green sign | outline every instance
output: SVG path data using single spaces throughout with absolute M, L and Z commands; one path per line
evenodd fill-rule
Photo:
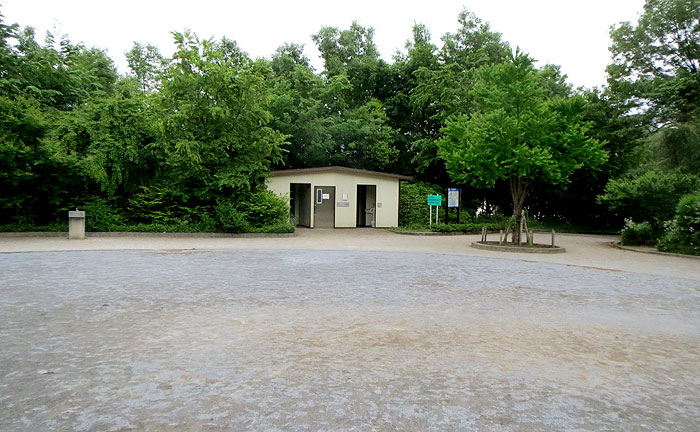
M 441 206 L 442 204 L 442 196 L 440 195 L 428 195 L 428 205 L 431 206 Z

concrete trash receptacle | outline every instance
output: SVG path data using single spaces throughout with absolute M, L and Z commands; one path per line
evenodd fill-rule
M 85 239 L 85 211 L 69 211 L 69 239 Z

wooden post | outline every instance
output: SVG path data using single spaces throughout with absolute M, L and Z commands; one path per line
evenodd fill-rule
M 446 208 L 445 220 L 444 224 L 449 224 L 449 201 L 447 203 L 445 208 Z M 449 192 L 449 188 L 448 188 L 445 196 L 447 200 L 449 200 Z
M 457 217 L 457 223 L 460 224 L 461 222 L 460 218 L 461 202 L 461 187 L 458 194 L 458 198 Z
M 528 244 L 531 246 L 533 246 L 534 240 L 534 232 L 533 230 L 529 230 L 528 235 Z
M 499 230 L 499 245 L 503 245 L 503 230 Z
M 552 230 L 552 234 L 551 245 L 553 247 L 555 247 L 555 230 Z
M 484 225 L 482 228 L 481 242 L 484 243 L 486 242 L 486 228 Z

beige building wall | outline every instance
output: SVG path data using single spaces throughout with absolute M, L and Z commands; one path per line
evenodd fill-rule
M 357 185 L 376 185 L 376 227 L 386 228 L 398 225 L 399 193 L 399 179 L 356 173 L 334 172 L 319 172 L 284 174 L 278 172 L 266 180 L 267 188 L 279 195 L 289 197 L 291 183 L 298 183 L 311 184 L 311 192 L 312 196 L 310 201 L 311 227 L 314 227 L 314 187 L 319 186 L 335 186 L 335 228 L 356 227 L 357 199 Z M 346 207 L 338 203 L 348 203 Z

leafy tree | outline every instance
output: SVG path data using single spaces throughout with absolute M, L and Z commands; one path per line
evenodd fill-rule
M 447 169 L 452 179 L 462 184 L 471 184 L 478 187 L 494 187 L 498 181 L 508 181 L 513 207 L 513 216 L 519 221 L 525 200 L 533 184 L 544 183 L 565 186 L 574 172 L 585 166 L 595 167 L 601 165 L 607 158 L 600 142 L 587 136 L 588 126 L 582 119 L 584 103 L 581 97 L 563 98 L 559 97 L 547 98 L 531 59 L 526 55 L 516 52 L 507 63 L 483 66 L 477 72 L 478 79 L 474 87 L 475 111 L 472 115 L 461 115 L 449 121 L 443 130 L 444 137 L 438 142 L 441 157 L 445 160 Z M 519 242 L 519 233 L 515 233 L 513 240 Z
M 697 133 L 700 103 L 700 4 L 695 0 L 647 0 L 642 14 L 635 25 L 625 21 L 611 30 L 613 61 L 607 68 L 609 85 L 606 94 L 614 114 L 608 122 L 613 127 L 611 142 L 619 142 L 617 148 L 625 157 L 614 159 L 624 163 L 617 174 L 626 176 L 610 181 L 599 201 L 610 206 L 611 211 L 639 220 L 648 220 L 658 232 L 661 222 L 671 218 L 670 212 L 687 185 L 679 173 L 696 174 L 700 168 L 700 141 Z M 643 198 L 649 200 L 644 209 L 637 208 L 635 203 Z
M 697 71 L 700 66 L 700 3 L 696 0 L 647 0 L 642 14 L 636 26 L 628 22 L 622 23 L 611 31 L 613 62 L 608 68 L 610 90 L 618 97 L 619 103 L 625 105 L 631 112 L 643 113 L 653 125 L 661 125 L 677 121 L 684 122 L 695 116 L 700 105 L 700 76 Z
M 663 222 L 670 220 L 673 216 L 677 204 L 683 195 L 691 193 L 700 189 L 700 180 L 697 175 L 693 175 L 653 170 L 638 176 L 615 179 L 610 181 L 605 188 L 605 193 L 598 198 L 599 202 L 609 207 L 610 211 L 638 223 L 649 222 L 655 231 L 660 232 Z
M 304 46 L 300 44 L 286 43 L 279 47 L 278 47 L 275 53 L 272 57 L 271 66 L 275 75 L 279 77 L 288 77 L 299 65 L 312 72 L 310 60 L 304 53 Z
M 343 30 L 333 27 L 324 27 L 312 37 L 324 61 L 324 75 L 329 80 L 338 75 L 345 75 L 351 85 L 347 101 L 353 107 L 357 107 L 368 102 L 373 98 L 382 99 L 386 97 L 390 79 L 389 66 L 380 57 L 376 46 L 373 40 L 374 29 L 361 26 L 357 22 L 353 22 L 349 29 Z
M 61 117 L 50 136 L 55 142 L 56 156 L 61 158 L 63 162 L 77 167 L 84 178 L 92 182 L 110 198 L 117 196 L 124 200 L 140 190 L 140 187 L 148 185 L 162 159 L 155 154 L 155 144 L 159 135 L 154 119 L 155 115 L 144 97 L 138 94 L 126 96 L 122 94 L 111 98 L 94 98 L 87 104 Z
M 273 73 L 271 77 L 271 90 L 273 95 L 269 108 L 272 117 L 270 126 L 288 136 L 290 151 L 284 155 L 284 161 L 277 164 L 289 168 L 299 168 L 328 165 L 331 146 L 329 142 L 324 120 L 321 96 L 324 85 L 322 78 L 314 74 L 307 58 L 303 56 L 303 50 L 300 45 L 286 44 L 279 48 L 272 58 L 271 65 Z
M 696 255 L 700 255 L 700 191 L 695 193 L 687 195 L 681 198 L 676 208 L 675 216 L 669 230 L 666 234 L 659 242 L 658 246 L 659 250 L 684 253 Z
M 0 65 L 3 65 L 0 68 L 0 95 L 7 95 L 16 94 L 19 76 L 18 67 L 19 59 L 9 40 L 16 37 L 18 30 L 18 24 L 7 25 L 4 21 L 4 17 L 0 12 Z
M 36 183 L 36 173 L 33 165 L 42 157 L 40 141 L 46 130 L 46 122 L 35 104 L 27 101 L 9 99 L 5 97 L 0 97 L 0 215 L 0 220 L 8 223 L 12 216 L 17 217 L 24 214 L 24 218 L 31 218 L 31 214 L 35 209 L 31 202 L 32 198 L 31 192 Z
M 324 27 L 312 37 L 318 48 L 324 61 L 325 71 L 326 75 L 330 77 L 341 73 L 345 70 L 353 63 L 365 60 L 372 62 L 379 59 L 379 54 L 376 46 L 373 40 L 374 32 L 373 28 L 366 28 L 354 21 L 349 29 L 345 30 L 341 30 L 335 27 Z
M 339 165 L 365 169 L 383 169 L 395 162 L 398 152 L 393 143 L 397 135 L 390 125 L 382 102 L 371 95 L 381 92 L 376 82 L 387 78 L 387 65 L 379 59 L 372 38 L 373 31 L 353 23 L 350 29 L 342 31 L 335 28 L 325 27 L 314 37 L 326 63 L 325 79 L 314 75 L 300 45 L 287 44 L 280 47 L 272 59 L 274 97 L 270 109 L 274 116 L 271 124 L 281 132 L 290 136 L 290 150 L 286 158 L 285 166 L 290 168 L 316 166 Z
M 638 164 L 636 171 L 644 171 L 658 169 L 670 171 L 675 170 L 685 173 L 694 174 L 700 172 L 700 116 L 688 122 L 671 124 L 663 127 L 640 143 L 633 154 Z
M 329 116 L 327 125 L 330 141 L 333 145 L 330 161 L 332 165 L 342 165 L 360 169 L 381 170 L 392 163 L 398 156 L 398 152 L 394 147 L 395 132 L 388 124 L 388 119 L 383 109 L 381 102 L 375 99 L 357 108 L 347 110 L 341 115 Z
M 416 143 L 423 135 L 428 120 L 424 118 L 422 110 L 414 110 L 411 103 L 411 94 L 418 83 L 415 74 L 418 69 L 433 70 L 438 68 L 437 48 L 431 41 L 431 35 L 428 29 L 423 24 L 415 24 L 413 28 L 413 39 L 405 43 L 406 54 L 396 53 L 390 69 L 387 90 L 383 100 L 390 126 L 397 131 L 395 145 L 399 153 L 396 163 L 390 168 L 394 171 L 410 175 L 415 175 L 419 173 L 418 167 L 423 167 L 421 154 Z M 421 169 L 420 174 L 432 175 L 426 169 Z M 430 129 L 437 131 L 439 127 Z M 444 174 L 444 167 L 440 172 Z
M 489 24 L 484 22 L 465 8 L 458 16 L 458 21 L 461 27 L 454 33 L 446 33 L 442 39 L 444 43 L 440 55 L 445 64 L 454 63 L 459 65 L 465 70 L 471 70 L 484 65 L 500 63 L 507 60 L 510 54 L 510 48 L 508 44 L 503 42 L 500 33 L 492 31 Z
M 150 44 L 143 45 L 135 41 L 132 49 L 126 53 L 127 63 L 133 75 L 139 83 L 143 92 L 153 92 L 159 85 L 161 79 L 167 68 L 167 60 L 160 52 L 157 47 Z
M 191 206 L 201 203 L 211 203 L 219 197 L 241 196 L 261 186 L 272 164 L 281 160 L 286 136 L 268 127 L 271 117 L 267 107 L 271 96 L 266 78 L 271 72 L 269 64 L 262 60 L 252 61 L 230 40 L 219 41 L 201 40 L 195 35 L 187 31 L 183 33 L 174 33 L 177 49 L 161 90 L 158 94 L 164 130 L 161 145 L 166 156 L 165 184 L 192 198 Z
M 465 9 L 458 16 L 459 29 L 454 33 L 447 33 L 442 37 L 443 45 L 438 54 L 438 66 L 434 67 L 431 61 L 412 72 L 416 82 L 410 92 L 410 104 L 419 129 L 411 135 L 415 137 L 412 143 L 413 163 L 421 179 L 446 185 L 449 181 L 442 159 L 438 155 L 437 141 L 440 135 L 440 131 L 449 117 L 469 114 L 474 111 L 472 92 L 475 79 L 474 71 L 482 65 L 497 64 L 507 60 L 510 50 L 509 45 L 502 40 L 500 33 L 493 32 L 489 25 Z M 424 51 L 416 54 L 424 55 Z

